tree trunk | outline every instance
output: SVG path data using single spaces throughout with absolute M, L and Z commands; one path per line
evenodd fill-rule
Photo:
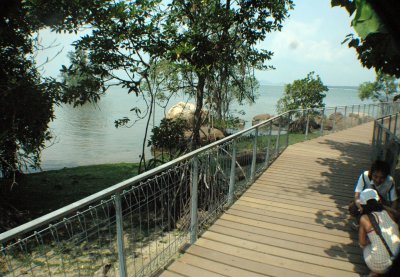
M 192 151 L 200 146 L 200 130 L 202 118 L 201 119 L 203 104 L 204 93 L 205 81 L 205 75 L 201 73 L 197 73 L 198 81 L 197 87 L 196 90 L 196 109 L 194 114 L 193 133 L 193 138 L 191 147 Z

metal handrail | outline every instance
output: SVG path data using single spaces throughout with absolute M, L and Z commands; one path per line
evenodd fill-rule
M 400 153 L 400 142 L 399 133 L 398 129 L 400 129 L 399 122 L 399 114 L 398 110 L 397 112 L 389 115 L 378 118 L 374 121 L 374 129 L 372 141 L 372 160 L 385 160 L 389 164 L 391 169 L 391 173 L 393 174 L 398 161 L 398 157 Z M 395 144 L 398 147 L 394 147 Z
M 189 242 L 193 243 L 197 238 L 200 226 L 204 222 L 217 215 L 216 209 L 222 211 L 222 206 L 232 204 L 236 194 L 250 185 L 261 172 L 270 165 L 273 161 L 289 145 L 290 127 L 299 112 L 306 112 L 307 120 L 303 138 L 308 140 L 311 118 L 316 114 L 320 115 L 319 135 L 331 132 L 326 130 L 327 126 L 327 114 L 334 115 L 330 131 L 335 131 L 363 123 L 370 120 L 384 116 L 395 110 L 399 111 L 399 103 L 388 102 L 356 105 L 293 110 L 285 112 L 263 122 L 193 151 L 158 167 L 114 185 L 101 191 L 20 226 L 0 234 L 1 252 L 6 259 L 14 248 L 23 249 L 27 254 L 26 245 L 31 240 L 41 238 L 47 234 L 54 240 L 57 245 L 63 245 L 58 235 L 68 236 L 69 242 L 79 243 L 82 239 L 72 230 L 79 227 L 86 240 L 90 240 L 93 230 L 97 228 L 98 234 L 102 231 L 100 227 L 91 227 L 86 226 L 85 216 L 89 216 L 94 223 L 103 222 L 106 229 L 116 224 L 115 232 L 118 249 L 118 258 L 120 265 L 120 276 L 126 276 L 126 263 L 124 247 L 124 217 L 143 213 L 143 208 L 150 218 L 150 213 L 164 213 L 156 215 L 163 220 L 164 215 L 170 219 L 169 210 L 174 209 L 183 214 L 178 219 L 183 221 L 177 225 L 185 226 L 186 213 L 190 214 L 190 226 L 180 228 L 180 235 L 173 240 L 176 245 L 171 253 L 176 250 L 177 241 L 186 240 L 186 233 L 190 234 Z M 209 199 L 210 202 L 198 203 L 198 195 L 200 191 L 199 182 L 203 182 L 206 187 L 208 182 L 215 182 L 215 193 L 220 199 Z M 178 192 L 184 194 L 185 203 L 173 203 L 168 199 L 166 206 L 162 206 L 168 197 L 177 197 Z M 344 110 L 343 120 L 340 127 L 336 116 Z M 135 269 L 135 275 L 145 275 L 142 263 L 139 270 Z M 159 182 L 164 182 L 165 178 L 171 178 L 164 184 L 169 185 L 174 182 L 171 188 L 160 186 Z M 246 164 L 251 165 L 246 169 L 238 159 L 247 159 Z M 150 262 L 161 263 L 156 255 Z M 9 261 L 9 270 L 14 271 L 14 264 Z M 218 178 L 222 178 L 224 183 L 221 188 Z M 103 217 L 96 215 L 98 211 L 103 212 Z M 261 129 L 268 129 L 267 133 L 262 133 Z M 109 237 L 114 238 L 111 228 Z M 355 117 L 355 106 L 359 117 Z M 57 228 L 64 228 L 59 234 Z M 359 115 L 363 107 L 363 117 Z M 155 207 L 149 209 L 149 203 Z M 208 207 L 199 207 L 200 203 Z M 351 108 L 353 117 L 348 112 Z M 182 183 L 190 185 L 181 187 Z M 32 276 L 35 269 L 31 267 Z M 32 233 L 24 237 L 20 237 L 28 233 Z M 245 183 L 239 181 L 244 178 Z M 271 131 L 275 128 L 275 134 Z M 159 223 L 165 227 L 165 223 Z

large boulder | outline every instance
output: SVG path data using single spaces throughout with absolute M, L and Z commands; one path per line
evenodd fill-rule
M 252 126 L 256 125 L 257 124 L 267 120 L 273 117 L 271 116 L 273 115 L 267 114 L 259 114 L 255 116 L 254 116 L 252 120 Z
M 219 140 L 225 137 L 224 133 L 220 130 L 218 129 L 205 126 L 201 126 L 200 131 L 200 141 L 201 145 L 205 145 L 205 144 Z M 186 131 L 185 134 L 185 138 L 190 139 L 188 138 L 192 137 L 192 131 Z
M 194 120 L 194 116 L 196 108 L 196 105 L 192 103 L 183 102 L 179 102 L 170 108 L 167 113 L 166 116 L 167 119 L 175 120 L 179 118 L 185 121 L 190 125 L 192 124 Z M 204 121 L 205 115 L 204 117 L 205 113 L 206 112 L 202 111 L 202 117 Z

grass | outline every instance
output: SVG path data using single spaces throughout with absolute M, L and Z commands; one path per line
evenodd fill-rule
M 18 180 L 18 184 L 14 186 L 11 192 L 6 193 L 5 197 L 9 204 L 21 211 L 28 211 L 27 220 L 32 219 L 45 214 L 81 199 L 85 197 L 109 187 L 117 183 L 137 175 L 138 169 L 138 164 L 128 163 L 120 163 L 116 164 L 109 164 L 85 166 L 71 168 L 67 168 L 23 175 Z
M 289 136 L 289 145 L 295 144 L 296 143 L 305 141 L 305 134 L 301 133 L 290 133 Z M 320 132 L 311 132 L 313 133 L 308 133 L 307 140 L 313 139 L 318 137 L 320 136 Z
M 2 191 L 8 191 L 1 197 L 18 210 L 26 212 L 28 216 L 24 216 L 24 221 L 31 220 L 74 202 L 111 186 L 117 183 L 137 175 L 138 169 L 138 164 L 130 163 L 120 163 L 118 164 L 109 164 L 85 166 L 48 171 L 23 175 L 18 180 L 18 184 L 14 186 L 11 192 L 7 189 Z M 252 151 L 253 138 L 248 138 L 238 142 L 238 151 Z M 296 134 L 291 133 L 289 136 L 289 145 L 304 141 L 305 135 L 300 133 Z M 258 151 L 263 151 L 267 144 L 268 136 L 260 136 L 258 140 Z M 270 145 L 271 149 L 275 149 L 276 136 L 271 136 L 271 141 Z M 319 132 L 308 133 L 308 140 L 319 136 Z M 280 136 L 280 145 L 286 144 L 286 135 Z M 0 184 L 3 188 L 5 184 Z

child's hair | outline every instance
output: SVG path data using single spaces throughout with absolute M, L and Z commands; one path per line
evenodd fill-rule
M 369 178 L 371 179 L 373 173 L 378 171 L 382 172 L 383 175 L 388 176 L 390 173 L 390 166 L 387 162 L 379 160 L 377 160 L 372 163 L 372 164 L 369 171 Z
M 373 212 L 379 212 L 383 210 L 383 207 L 381 203 L 380 203 L 375 199 L 372 199 L 368 200 L 366 205 L 361 205 L 362 207 L 362 214 L 369 214 Z

